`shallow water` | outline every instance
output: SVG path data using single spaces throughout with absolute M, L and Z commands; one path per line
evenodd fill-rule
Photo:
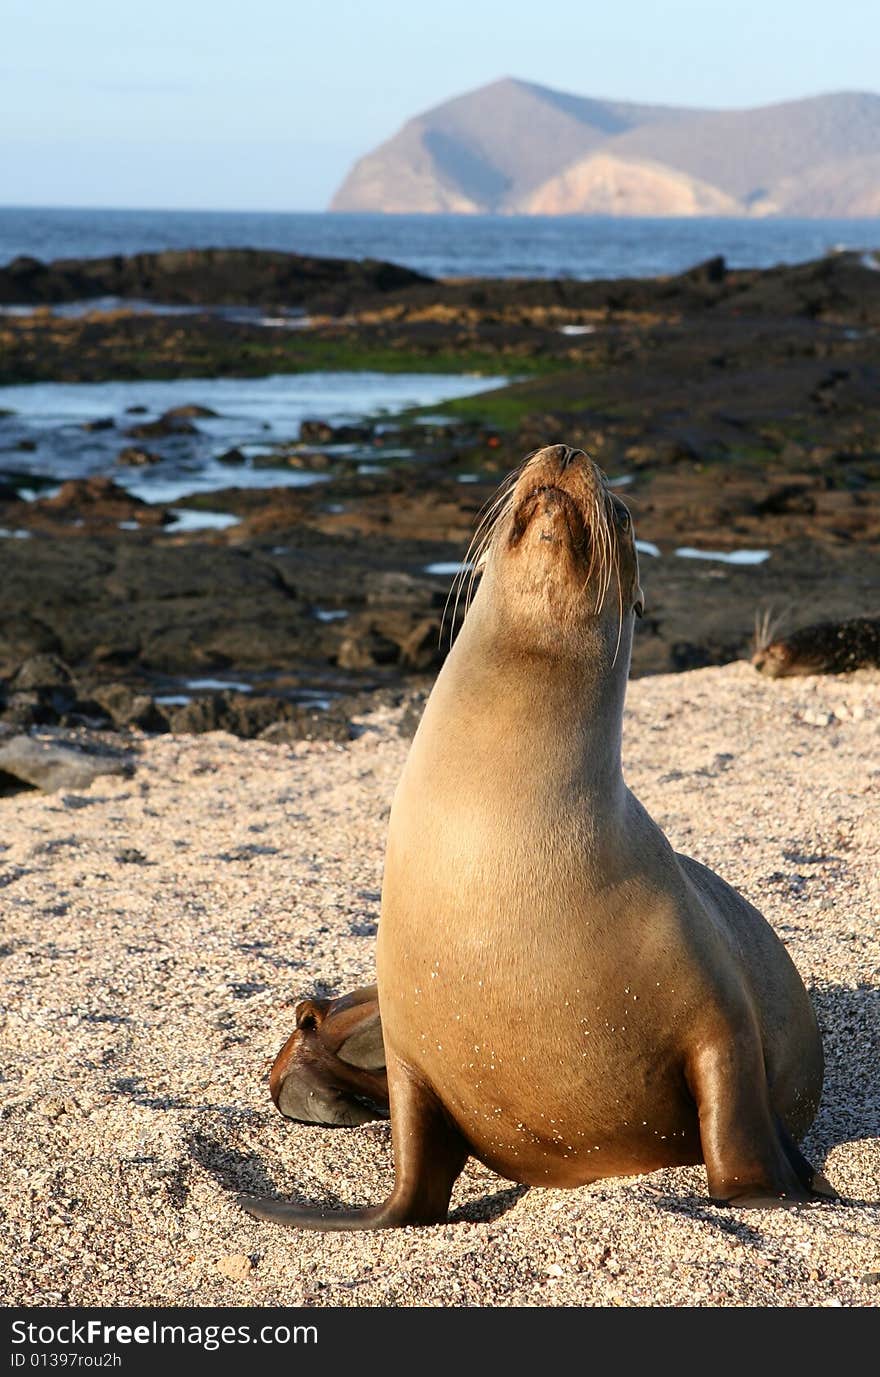
M 165 529 L 171 532 L 190 532 L 204 530 L 223 530 L 240 523 L 241 518 L 231 513 L 181 509 L 172 509 L 173 521 L 167 525 Z
M 423 572 L 431 575 L 440 576 L 454 576 L 462 572 L 470 572 L 473 567 L 470 563 L 466 563 L 455 561 L 438 561 L 423 566 Z
M 506 378 L 432 374 L 387 374 L 372 372 L 316 372 L 258 378 L 180 379 L 165 381 L 116 381 L 96 383 L 40 383 L 0 388 L 0 409 L 14 412 L 0 419 L 0 470 L 37 475 L 58 481 L 101 474 L 109 477 L 143 500 L 169 503 L 189 493 L 228 487 L 306 486 L 326 479 L 323 474 L 253 464 L 274 446 L 296 440 L 302 420 L 315 416 L 337 425 L 412 407 L 436 408 L 439 403 L 504 385 Z M 195 433 L 143 438 L 125 434 L 134 426 L 154 420 L 170 408 L 191 404 L 212 409 L 218 416 L 194 419 Z M 116 462 L 120 450 L 134 446 L 162 456 L 158 464 L 133 467 Z M 233 448 L 241 450 L 246 462 L 226 465 L 218 459 Z M 115 423 L 108 429 L 85 430 L 83 425 L 107 418 Z M 20 449 L 22 442 L 36 448 Z
M 726 552 L 710 550 L 703 550 L 692 547 L 677 547 L 674 552 L 677 557 L 717 561 L 735 565 L 755 565 L 765 562 L 770 556 L 770 551 L 743 549 Z

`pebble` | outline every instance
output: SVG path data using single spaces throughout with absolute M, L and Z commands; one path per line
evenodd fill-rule
M 829 726 L 836 720 L 834 712 L 815 709 L 806 709 L 802 715 L 802 720 L 806 723 L 816 726 L 821 727 Z
M 228 1279 L 236 1281 L 243 1281 L 248 1279 L 254 1269 L 254 1264 L 252 1258 L 245 1254 L 230 1254 L 217 1260 L 215 1264 L 215 1271 Z

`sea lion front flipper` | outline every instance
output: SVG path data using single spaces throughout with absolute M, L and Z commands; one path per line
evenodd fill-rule
M 720 1030 L 717 1040 L 703 1044 L 688 1064 L 687 1079 L 698 1108 L 701 1142 L 712 1201 L 742 1208 L 771 1208 L 827 1199 L 827 1183 L 794 1147 L 771 1108 L 763 1055 L 757 1030 Z
M 394 1189 L 385 1203 L 376 1207 L 341 1210 L 302 1207 L 286 1201 L 241 1195 L 237 1199 L 244 1210 L 252 1216 L 288 1227 L 324 1231 L 374 1230 L 382 1228 L 437 1224 L 446 1221 L 452 1188 L 466 1161 L 469 1148 L 447 1116 L 435 1095 L 396 1060 L 388 1066 L 395 1176 Z

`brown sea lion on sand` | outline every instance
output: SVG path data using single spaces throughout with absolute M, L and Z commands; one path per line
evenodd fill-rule
M 390 1198 L 374 1208 L 339 1210 L 243 1197 L 250 1214 L 290 1226 L 328 1230 L 431 1224 L 445 1220 L 453 1184 L 470 1154 L 512 1181 L 563 1187 L 705 1160 L 712 1199 L 749 1207 L 808 1201 L 831 1189 L 793 1145 L 814 1118 L 822 1085 L 822 1050 L 810 999 L 781 942 L 755 908 L 706 867 L 676 852 L 623 782 L 620 759 L 622 720 L 634 619 L 643 606 L 629 512 L 585 453 L 556 444 L 534 454 L 500 495 L 487 539 L 482 583 L 428 701 L 397 790 L 390 819 L 377 954 L 378 984 L 390 1100 L 395 1182 Z
M 866 667 L 880 667 L 880 618 L 856 617 L 840 622 L 825 622 L 808 625 L 784 636 L 758 636 L 758 643 L 751 662 L 756 669 L 772 678 L 825 674 L 840 674 Z

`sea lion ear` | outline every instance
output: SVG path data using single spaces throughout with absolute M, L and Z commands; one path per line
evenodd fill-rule
M 313 1030 L 320 1026 L 326 1016 L 330 1003 L 329 999 L 307 998 L 296 1005 L 294 1012 L 296 1028 L 302 1030 Z
M 337 1054 L 341 1060 L 355 1067 L 375 1072 L 385 1067 L 386 1061 L 379 1010 L 377 1006 L 355 1029 L 337 1049 Z
M 645 608 L 644 597 L 640 585 L 636 590 L 633 607 L 633 610 L 636 616 L 641 619 L 643 617 Z

